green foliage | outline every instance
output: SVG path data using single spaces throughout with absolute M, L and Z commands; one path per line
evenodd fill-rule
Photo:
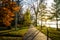
M 24 23 L 22 23 L 26 26 L 29 26 L 31 24 L 31 20 L 30 17 L 31 19 L 30 15 L 30 11 L 28 9 L 24 15 Z
M 56 22 L 57 20 L 56 25 L 58 31 L 58 21 L 60 21 L 60 0 L 54 0 L 55 4 L 54 3 L 55 12 L 53 16 L 51 17 L 54 18 L 55 16 L 56 20 L 55 18 Z
M 57 14 L 53 15 L 58 18 L 60 17 L 60 0 L 54 0 L 55 4 L 56 2 L 55 6 L 56 12 L 55 13 Z

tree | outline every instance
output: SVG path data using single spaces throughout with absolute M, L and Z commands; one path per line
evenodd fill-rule
M 37 17 L 38 17 L 39 7 L 40 7 L 40 5 L 44 0 L 37 0 L 37 7 L 35 8 L 35 5 L 33 4 L 32 8 L 33 8 L 34 12 L 35 12 L 36 20 L 35 20 L 36 26 L 37 26 Z M 38 2 L 39 1 L 39 2 Z M 37 10 L 36 10 L 37 9 Z
M 58 20 L 59 22 L 58 18 L 60 18 L 60 11 L 59 13 L 60 9 L 60 5 L 59 7 L 60 3 L 60 0 L 59 0 L 57 1 L 56 2 L 56 14 L 55 12 L 56 19 L 56 23 L 57 29 L 58 31 Z
M 24 15 L 24 24 L 25 26 L 29 26 L 31 23 L 30 11 L 27 9 L 26 13 Z
M 44 9 L 46 9 L 46 5 L 43 3 L 41 3 L 40 6 L 39 17 L 38 18 L 41 22 L 41 30 L 42 28 L 42 22 L 43 18 L 42 18 L 44 15 L 45 14 L 48 12 Z
M 17 6 L 16 2 L 9 0 L 0 0 L 0 6 L 1 4 L 0 9 L 0 25 L 10 26 L 12 21 L 13 20 L 15 19 L 13 17 L 15 16 L 14 12 L 18 12 L 20 9 L 21 8 Z M 2 24 L 1 25 L 1 23 L 2 23 Z
M 54 16 L 56 17 L 56 25 L 58 31 L 58 22 L 60 19 L 59 20 L 60 16 L 60 0 L 54 0 L 55 4 L 56 2 L 55 7 L 56 11 Z
M 52 12 L 48 11 L 53 15 L 48 19 L 55 21 L 56 21 L 56 26 L 58 31 L 58 22 L 60 19 L 60 11 L 59 13 L 60 9 L 60 0 L 54 0 L 54 4 L 53 2 L 52 7 L 51 9 L 50 7 L 51 11 L 54 11 Z

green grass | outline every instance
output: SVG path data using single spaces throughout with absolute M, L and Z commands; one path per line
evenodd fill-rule
M 48 36 L 53 40 L 60 40 L 60 31 L 56 30 L 56 28 L 54 28 L 48 27 Z M 36 27 L 36 28 L 46 35 L 47 35 L 47 27 L 43 27 L 41 31 L 40 28 L 41 27 Z
M 29 29 L 23 29 L 16 31 L 8 32 L 8 34 L 15 35 L 17 35 L 24 36 L 24 35 L 27 31 Z
M 17 39 L 12 37 L 13 35 L 16 36 L 18 36 L 16 35 L 20 36 L 17 40 L 22 40 L 23 36 L 24 36 L 28 29 L 28 27 L 23 27 L 15 31 L 15 28 L 13 28 L 10 30 L 8 30 L 0 31 L 0 33 L 5 33 L 3 34 L 12 35 L 10 36 L 4 36 L 0 37 L 0 40 L 15 40 Z

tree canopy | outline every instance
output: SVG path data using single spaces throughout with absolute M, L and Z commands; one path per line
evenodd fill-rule
M 0 25 L 10 26 L 13 19 L 14 20 L 13 16 L 14 17 L 15 16 L 14 12 L 18 12 L 20 8 L 21 7 L 17 6 L 16 2 L 9 0 L 0 0 Z M 1 23 L 2 23 L 2 24 L 1 25 Z

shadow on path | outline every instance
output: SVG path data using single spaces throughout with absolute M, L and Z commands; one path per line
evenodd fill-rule
M 47 40 L 47 37 L 47 36 L 38 30 L 32 25 L 28 28 L 30 29 L 28 31 L 23 38 L 23 40 Z M 48 39 L 51 40 L 49 37 Z

